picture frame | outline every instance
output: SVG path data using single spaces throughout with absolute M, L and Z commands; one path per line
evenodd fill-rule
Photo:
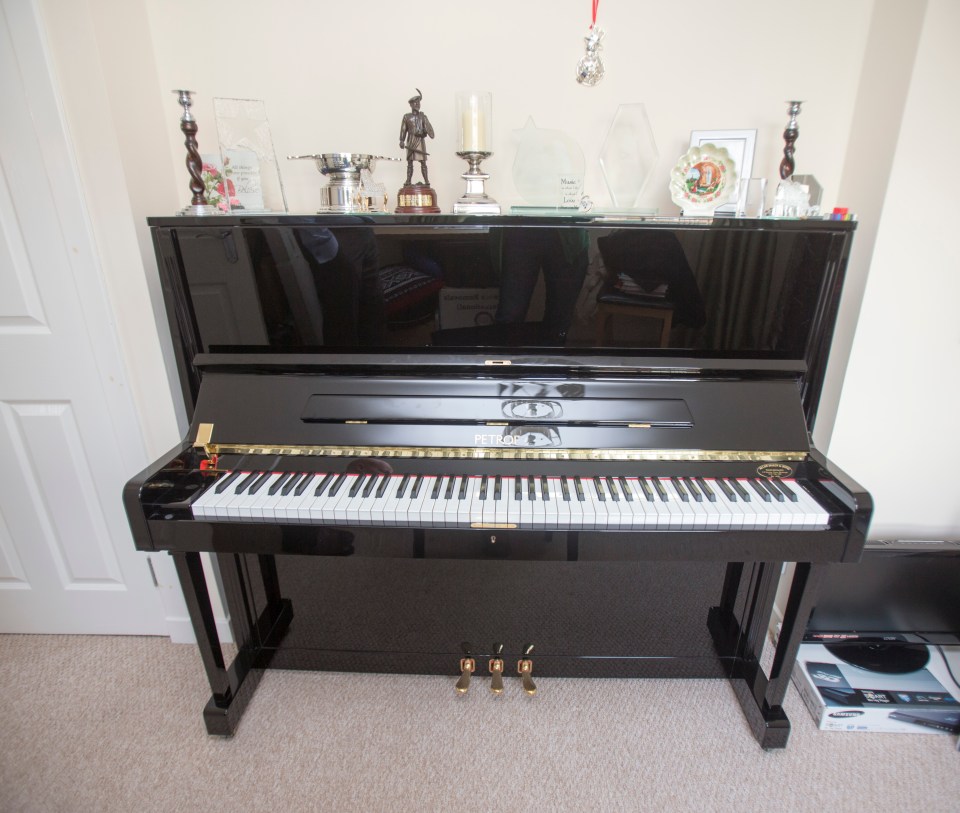
M 691 131 L 690 147 L 711 143 L 719 147 L 725 148 L 736 164 L 737 176 L 741 179 L 753 177 L 752 172 L 756 143 L 757 129 L 744 129 L 742 130 L 699 130 Z M 733 200 L 717 208 L 715 213 L 722 214 L 734 214 L 736 210 L 736 195 Z

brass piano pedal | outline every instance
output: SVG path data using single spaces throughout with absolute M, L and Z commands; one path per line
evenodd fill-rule
M 476 661 L 470 654 L 469 644 L 464 643 L 462 647 L 466 656 L 460 660 L 460 669 L 461 675 L 455 686 L 457 694 L 462 695 L 466 694 L 469 688 L 472 674 L 476 669 Z
M 532 678 L 533 664 L 532 659 L 528 658 L 534 648 L 532 644 L 528 644 L 524 646 L 524 657 L 518 661 L 517 671 L 520 675 L 523 689 L 526 694 L 532 696 L 536 694 L 537 688 Z
M 488 663 L 488 668 L 491 674 L 491 681 L 490 688 L 492 693 L 496 695 L 502 694 L 503 690 L 503 678 L 504 662 L 501 656 L 504 647 L 502 643 L 494 645 L 494 653 Z

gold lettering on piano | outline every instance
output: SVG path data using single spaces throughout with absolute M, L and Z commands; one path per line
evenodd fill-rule
M 207 447 L 211 441 L 214 424 L 210 423 L 202 423 L 198 426 L 196 438 L 193 445 L 196 448 L 200 448 Z
M 205 448 L 208 454 L 357 457 L 424 459 L 505 460 L 588 461 L 742 461 L 762 463 L 800 462 L 807 459 L 807 451 L 770 450 L 766 451 L 679 449 L 584 449 L 532 448 L 507 446 L 487 447 L 415 447 L 331 446 L 309 446 L 211 443 Z
M 514 529 L 518 527 L 515 523 L 494 523 L 472 522 L 469 527 L 476 529 Z M 491 536 L 491 542 L 495 543 L 495 536 Z

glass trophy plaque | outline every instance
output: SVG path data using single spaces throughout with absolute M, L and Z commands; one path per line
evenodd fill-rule
M 213 190 L 218 198 L 216 205 L 224 211 L 265 212 L 286 212 L 286 202 L 264 103 L 260 100 L 225 98 L 213 98 L 220 151 L 220 164 L 208 166 L 206 156 L 203 169 L 214 179 Z

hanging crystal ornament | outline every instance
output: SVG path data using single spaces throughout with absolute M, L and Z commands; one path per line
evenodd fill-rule
M 596 23 L 597 11 L 600 0 L 592 0 L 592 22 L 584 41 L 587 53 L 579 60 L 577 67 L 577 82 L 589 86 L 595 86 L 603 78 L 604 68 L 599 53 L 604 32 Z

